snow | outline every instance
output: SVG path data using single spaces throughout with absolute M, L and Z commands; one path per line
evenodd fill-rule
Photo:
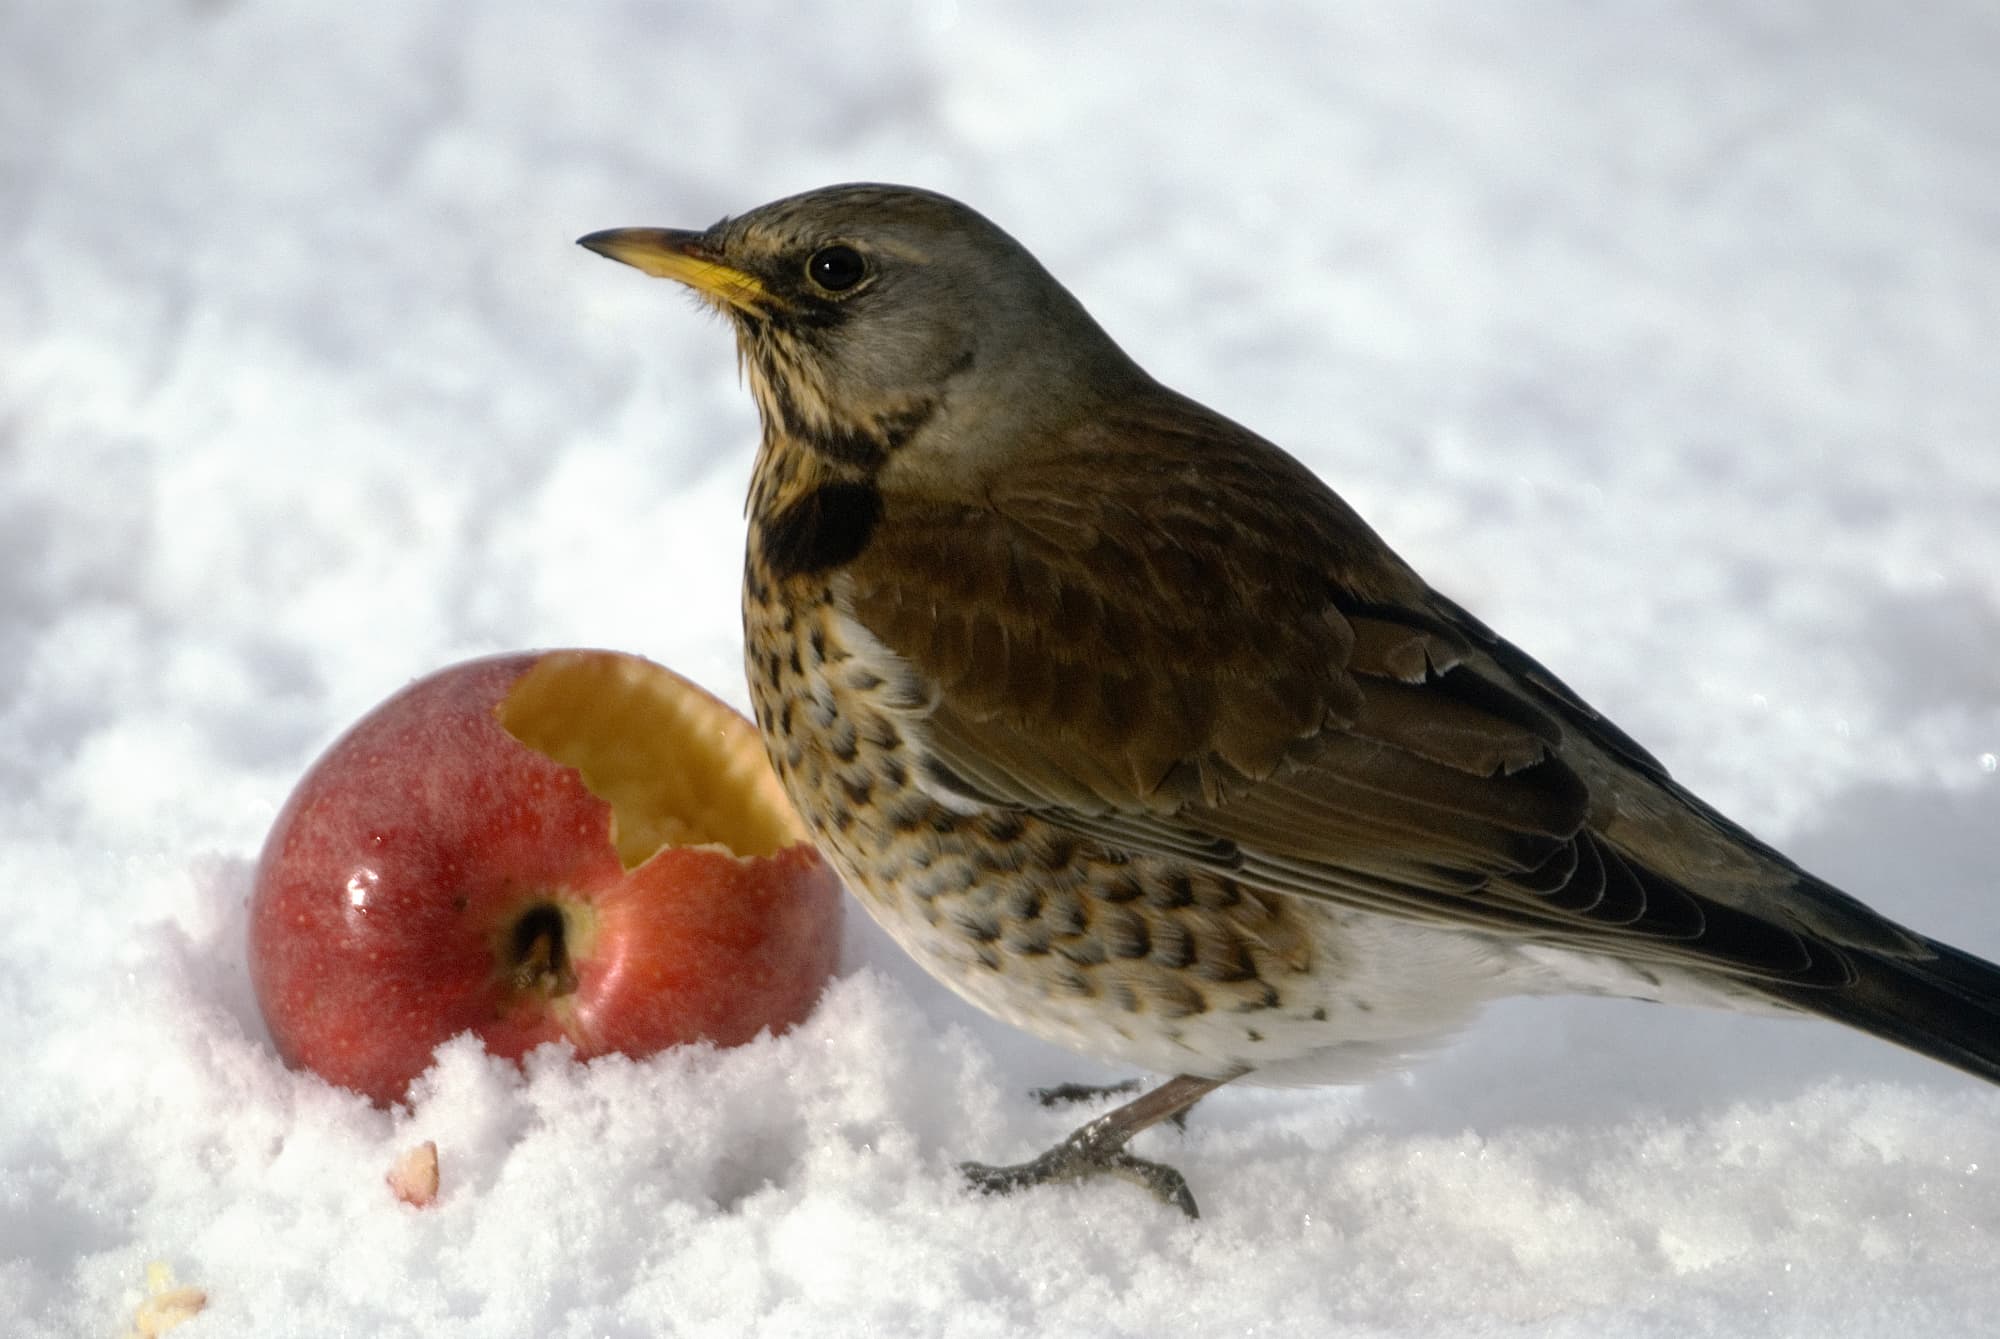
M 1026 1088 L 1105 1073 L 980 1018 L 920 976 L 855 909 L 843 973 L 810 1023 L 780 1040 L 585 1065 L 545 1052 L 522 1075 L 454 1041 L 407 1108 L 385 1113 L 276 1061 L 250 998 L 241 945 L 251 861 L 292 780 L 342 727 L 408 679 L 460 657 L 532 645 L 609 645 L 647 653 L 743 704 L 735 600 L 753 414 L 722 329 L 669 289 L 570 245 L 602 226 L 688 225 L 831 180 L 908 180 L 968 199 L 1025 240 L 1154 373 L 1291 447 L 1438 584 L 1563 674 L 1711 799 L 1824 875 L 1930 933 L 2000 957 L 1992 881 L 2000 794 L 2000 20 L 1988 4 L 1352 5 L 1200 8 L 863 2 L 831 10 L 447 0 L 0 6 L 0 1011 L 15 1033 L 0 1111 L 0 1288 L 15 1335 L 122 1333 L 158 1261 L 209 1299 L 185 1335 L 1582 1335 L 1989 1334 L 2000 1311 L 2000 1094 L 1834 1027 L 1579 1000 L 1510 1003 L 1412 1075 L 1354 1090 L 1224 1091 L 1138 1147 L 1187 1171 L 1206 1215 L 1192 1224 L 1119 1183 L 975 1198 L 953 1163 L 1026 1157 L 1080 1118 L 1035 1107 Z M 383 1175 L 423 1139 L 440 1148 L 442 1195 L 428 1210 L 397 1203 Z

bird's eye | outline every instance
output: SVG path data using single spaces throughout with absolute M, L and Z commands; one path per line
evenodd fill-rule
M 807 263 L 807 273 L 812 282 L 822 289 L 831 292 L 840 292 L 852 288 L 865 276 L 867 268 L 864 258 L 853 247 L 842 244 L 833 244 L 821 248 L 813 253 Z

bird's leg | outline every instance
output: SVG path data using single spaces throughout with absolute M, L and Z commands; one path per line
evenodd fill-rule
M 1070 1082 L 1029 1090 L 1029 1095 L 1044 1107 L 1053 1108 L 1090 1102 L 1105 1097 L 1142 1092 L 1144 1081 L 1134 1078 L 1115 1083 L 1098 1085 Z M 1166 1117 L 1179 1129 L 1185 1130 L 1188 1115 L 1198 1098 Z
M 1165 1164 L 1142 1159 L 1125 1151 L 1125 1145 L 1136 1134 L 1163 1120 L 1176 1119 L 1207 1094 L 1230 1080 L 1180 1075 L 1121 1106 L 1084 1124 L 1053 1148 L 1026 1163 L 1000 1167 L 976 1163 L 961 1163 L 961 1172 L 983 1193 L 1007 1193 L 1022 1187 L 1105 1174 L 1118 1175 L 1146 1187 L 1160 1200 L 1177 1206 L 1192 1219 L 1200 1215 L 1183 1175 Z
M 1109 1084 L 1101 1085 L 1067 1082 L 1048 1087 L 1030 1089 L 1028 1094 L 1044 1107 L 1052 1108 L 1088 1102 L 1101 1097 L 1134 1093 L 1142 1089 L 1142 1081 L 1135 1078 Z

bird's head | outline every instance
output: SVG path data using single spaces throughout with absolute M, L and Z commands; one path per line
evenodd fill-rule
M 1139 373 L 1071 296 L 1019 243 L 972 209 L 931 191 L 880 185 L 842 185 L 781 199 L 697 231 L 629 227 L 589 234 L 579 244 L 654 275 L 679 280 L 730 320 L 767 432 L 840 454 L 891 453 L 919 431 L 945 429 L 961 449 L 976 449 L 981 439 L 1002 441 Z M 1009 387 L 1033 387 L 1034 395 L 1010 395 Z

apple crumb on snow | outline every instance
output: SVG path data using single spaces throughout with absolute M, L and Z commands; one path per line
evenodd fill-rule
M 427 1139 L 411 1147 L 396 1158 L 385 1178 L 390 1189 L 397 1199 L 416 1208 L 428 1207 L 435 1199 L 440 1189 L 440 1167 L 438 1151 L 435 1141 Z
M 200 1314 L 206 1305 L 206 1295 L 201 1289 L 175 1284 L 171 1269 L 158 1261 L 146 1266 L 147 1295 L 137 1308 L 130 1333 L 143 1339 L 164 1334 Z
M 488 1336 L 1186 1334 L 1653 1336 L 1980 1334 L 2000 1311 L 2000 1094 L 1832 1027 L 1584 1000 L 1509 1003 L 1408 1077 L 1348 1090 L 1222 1091 L 1135 1150 L 1179 1165 L 1206 1214 L 1193 1224 L 1118 1183 L 976 1197 L 954 1165 L 1028 1157 L 1074 1124 L 1027 1089 L 1113 1076 L 987 1021 L 922 977 L 856 909 L 821 1005 L 788 1035 L 584 1062 L 558 1043 L 513 1066 L 459 1035 L 391 1108 L 283 1066 L 258 1014 L 244 953 L 253 858 L 306 765 L 369 706 L 438 666 L 521 647 L 604 646 L 645 654 L 742 706 L 737 586 L 754 417 L 720 325 L 574 249 L 576 235 L 621 224 L 687 225 L 836 179 L 910 180 L 968 200 L 1022 238 L 1150 371 L 1298 452 L 1430 578 L 1609 712 L 1709 800 L 1888 914 L 1995 958 L 1994 821 L 2000 805 L 2000 378 L 2000 179 L 1990 135 L 2000 28 L 1977 0 L 1922 7 L 1294 6 L 1212 20 L 1199 9 L 873 2 L 821 24 L 773 11 L 426 0 L 153 5 L 0 6 L 0 588 L 0 1006 L 18 1033 L 0 1112 L 0 1277 L 9 1334 Z M 383 1175 L 430 1144 L 442 1191 L 416 1213 Z

